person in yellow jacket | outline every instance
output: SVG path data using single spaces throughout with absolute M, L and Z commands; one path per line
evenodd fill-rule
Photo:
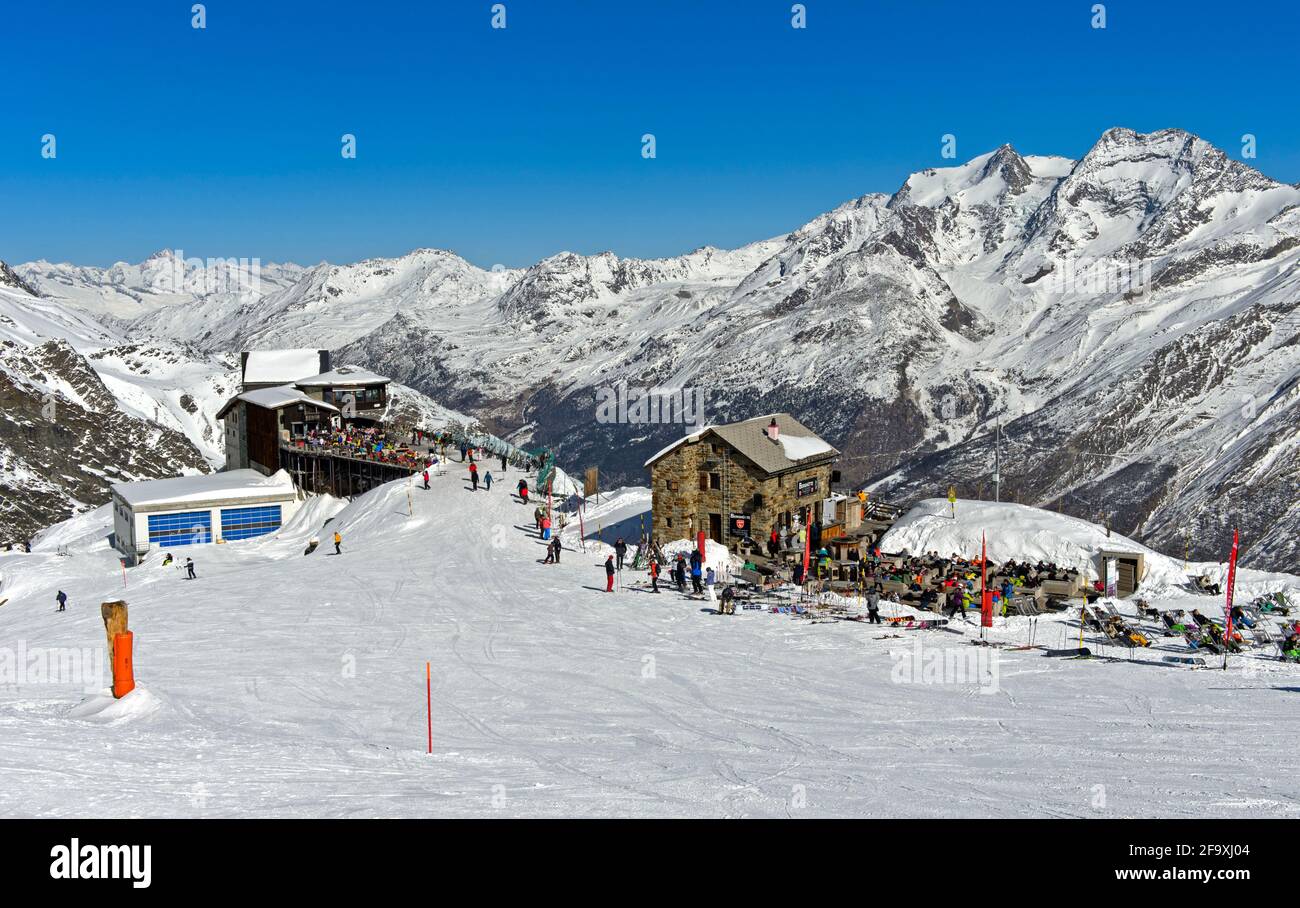
M 335 549 L 335 554 L 341 554 L 341 546 L 342 538 L 339 532 L 335 531 L 333 538 Z

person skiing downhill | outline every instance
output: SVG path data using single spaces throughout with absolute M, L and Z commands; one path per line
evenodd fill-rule
M 342 538 L 339 532 L 337 530 L 333 536 L 333 540 L 335 548 L 335 555 L 341 554 L 341 546 Z
M 194 563 L 191 558 L 187 557 L 185 566 L 187 573 L 187 579 L 196 579 L 196 576 Z
M 608 555 L 605 565 L 605 569 L 607 580 L 606 592 L 612 593 L 614 590 L 615 568 L 613 555 Z
M 507 471 L 507 456 L 503 453 L 500 458 L 500 469 L 503 474 Z
M 490 492 L 493 480 L 493 477 L 490 471 L 485 473 L 484 482 L 486 491 Z
M 528 486 L 526 480 L 521 479 L 517 486 L 517 490 L 523 504 L 528 504 Z
M 56 596 L 56 600 L 58 603 L 58 607 L 57 611 L 61 612 L 65 611 L 67 596 L 62 590 L 59 590 Z
M 478 472 L 477 465 L 471 461 L 469 469 L 470 477 L 473 491 L 477 491 L 478 485 Z

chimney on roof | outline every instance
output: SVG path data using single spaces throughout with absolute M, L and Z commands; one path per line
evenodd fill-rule
M 779 432 L 780 431 L 776 420 L 773 418 L 770 422 L 766 430 L 766 434 L 771 440 L 775 442 L 778 440 Z
M 320 369 L 320 375 L 329 372 L 331 368 L 331 360 L 330 351 L 323 349 L 318 350 Z

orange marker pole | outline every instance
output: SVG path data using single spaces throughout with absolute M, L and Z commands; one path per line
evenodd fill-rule
M 431 670 L 430 663 L 426 661 L 426 687 L 427 701 L 428 723 L 428 754 L 432 755 L 432 730 L 431 707 Z

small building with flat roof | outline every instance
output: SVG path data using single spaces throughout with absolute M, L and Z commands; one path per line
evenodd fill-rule
M 111 488 L 115 547 L 134 564 L 152 549 L 235 541 L 275 532 L 296 512 L 301 501 L 290 475 L 282 470 L 269 476 L 248 468 L 201 475 L 114 484 Z

